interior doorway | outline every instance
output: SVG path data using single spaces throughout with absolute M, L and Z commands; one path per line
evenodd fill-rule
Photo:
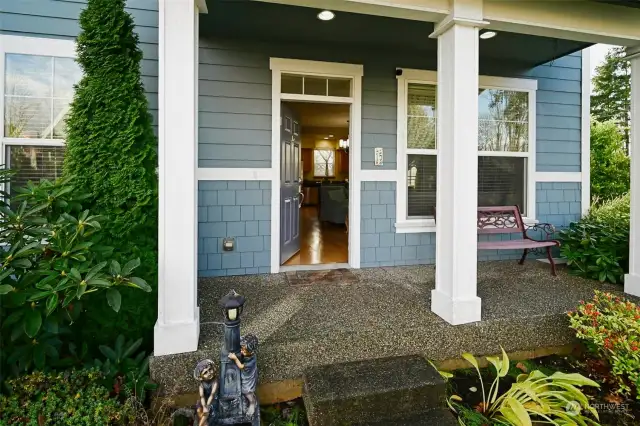
M 349 260 L 349 142 L 351 105 L 344 104 L 285 101 L 281 104 L 281 204 L 280 208 L 281 236 L 281 265 L 287 267 L 339 264 L 347 264 Z

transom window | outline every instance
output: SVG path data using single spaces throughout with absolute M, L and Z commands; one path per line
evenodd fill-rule
M 478 206 L 519 205 L 524 215 L 534 215 L 530 195 L 531 172 L 533 156 L 530 141 L 535 123 L 531 123 L 535 106 L 535 89 L 523 83 L 524 88 L 513 89 L 515 79 L 509 79 L 508 87 L 502 88 L 493 84 L 501 79 L 485 78 L 490 84 L 484 84 L 481 76 L 478 97 L 479 118 L 478 124 Z M 399 110 L 399 122 L 407 127 L 405 132 L 399 132 L 399 146 L 404 155 L 403 164 L 406 171 L 403 184 L 407 191 L 399 191 L 398 196 L 407 197 L 397 201 L 404 204 L 404 208 L 399 210 L 399 222 L 415 220 L 424 222 L 435 217 L 436 207 L 438 145 L 437 134 L 437 89 L 435 73 L 424 71 L 432 77 L 429 81 L 414 80 L 406 77 L 398 77 L 399 89 L 404 105 Z
M 16 172 L 12 183 L 17 186 L 23 186 L 29 181 L 38 181 L 43 178 L 54 179 L 61 175 L 66 133 L 66 126 L 65 122 L 74 91 L 74 84 L 78 82 L 82 72 L 73 57 L 67 55 L 73 52 L 73 42 L 64 40 L 25 40 L 21 37 L 13 37 L 3 36 L 3 41 L 7 40 L 8 50 L 2 51 L 4 66 L 2 80 L 3 109 L 2 116 L 1 162 Z M 52 41 L 52 53 L 62 50 L 62 55 L 30 54 L 30 48 L 35 42 L 46 44 Z M 46 46 L 37 46 L 36 53 L 42 53 Z
M 314 149 L 314 177 L 335 177 L 335 151 L 326 149 Z

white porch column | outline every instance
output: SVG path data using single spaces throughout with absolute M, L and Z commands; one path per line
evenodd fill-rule
M 449 18 L 438 26 L 432 36 L 438 37 L 437 140 L 438 147 L 437 166 L 436 262 L 436 288 L 432 292 L 432 311 L 450 323 L 456 325 L 481 320 L 481 300 L 477 295 L 477 216 L 478 124 L 479 34 L 478 27 L 485 23 L 479 20 Z
M 630 189 L 631 196 L 630 209 L 630 241 L 629 273 L 625 275 L 624 284 L 624 292 L 630 294 L 640 297 L 640 46 L 627 49 L 627 57 L 630 58 L 631 66 L 631 118 L 630 129 L 631 135 L 630 148 L 631 166 Z
M 159 0 L 159 247 L 158 318 L 154 331 L 154 356 L 188 352 L 197 350 L 199 335 L 199 310 L 197 303 L 197 116 L 198 8 L 193 0 Z

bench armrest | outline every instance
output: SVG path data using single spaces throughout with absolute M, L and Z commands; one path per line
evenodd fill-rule
M 524 224 L 525 234 L 529 231 L 537 231 L 541 232 L 545 234 L 544 240 L 553 240 L 552 236 L 554 235 L 556 231 L 555 226 L 549 223 L 537 223 L 532 225 Z M 533 240 L 538 240 L 533 238 L 532 238 L 527 235 L 527 238 Z

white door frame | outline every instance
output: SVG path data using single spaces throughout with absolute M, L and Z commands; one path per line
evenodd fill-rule
M 290 101 L 317 102 L 351 104 L 350 119 L 349 186 L 349 215 L 352 219 L 349 224 L 348 245 L 348 259 L 350 268 L 360 268 L 360 229 L 361 141 L 362 87 L 363 65 L 275 58 L 270 58 L 270 67 L 272 74 L 272 163 L 271 232 L 271 273 L 280 273 L 280 173 L 281 167 L 280 160 L 280 129 L 281 101 Z M 286 94 L 281 94 L 281 77 L 283 73 L 340 78 L 350 78 L 352 82 L 352 97 L 344 97 Z

